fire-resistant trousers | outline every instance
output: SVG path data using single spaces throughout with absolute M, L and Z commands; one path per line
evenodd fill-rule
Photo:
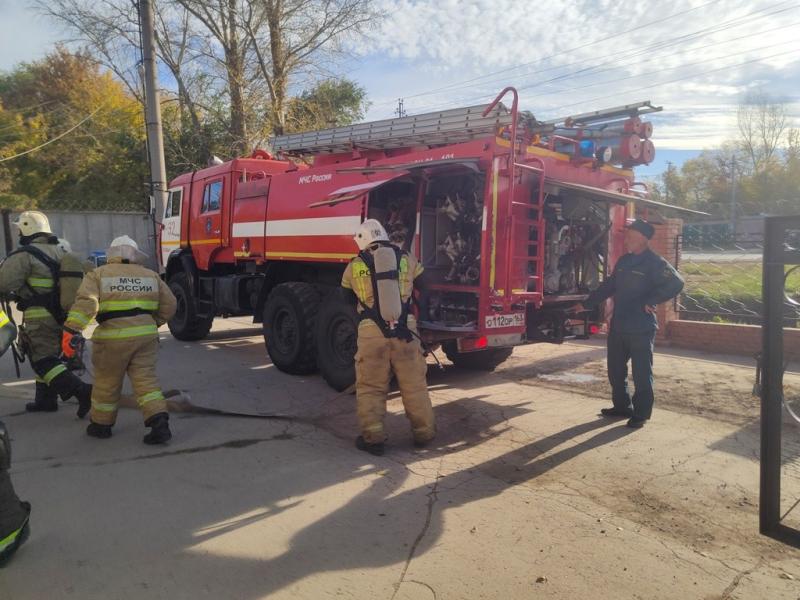
M 15 492 L 8 472 L 4 469 L 0 469 L 0 552 L 7 545 L 13 542 L 15 535 L 24 524 L 28 514 L 21 504 Z
M 407 416 L 410 422 L 415 441 L 426 442 L 435 436 L 435 421 L 426 381 L 427 365 L 419 342 L 416 338 L 409 342 L 395 338 L 386 338 L 375 324 L 363 320 L 359 325 L 356 358 L 356 381 L 357 413 L 363 438 L 368 444 L 385 442 L 384 423 L 387 396 L 392 373 L 396 376 Z
M 65 400 L 73 396 L 78 390 L 82 384 L 81 379 L 68 370 L 64 363 L 60 360 L 61 348 L 62 327 L 43 308 L 36 307 L 25 310 L 25 318 L 20 335 L 26 353 L 36 376 L 36 382 L 45 384 L 53 393 L 57 393 Z
M 156 336 L 143 336 L 110 341 L 93 341 L 92 358 L 95 375 L 91 406 L 90 418 L 92 422 L 103 425 L 115 425 L 119 399 L 126 373 L 131 382 L 137 402 L 145 421 L 156 414 L 167 411 L 167 405 L 156 376 L 156 364 L 159 341 Z

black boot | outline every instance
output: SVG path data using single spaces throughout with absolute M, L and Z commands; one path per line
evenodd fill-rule
M 31 510 L 31 506 L 29 502 L 20 502 L 21 506 L 27 513 L 23 524 L 17 531 L 13 538 L 8 545 L 0 550 L 0 567 L 6 566 L 6 564 L 23 543 L 27 540 L 30 534 L 30 530 L 29 519 Z
M 385 447 L 384 443 L 368 443 L 364 440 L 363 436 L 358 436 L 355 441 L 355 445 L 357 449 L 367 452 L 375 456 L 382 456 L 385 451 Z
M 112 435 L 112 425 L 103 425 L 92 422 L 90 422 L 86 430 L 87 435 L 97 438 L 102 439 L 109 439 Z
M 152 445 L 165 443 L 171 439 L 172 435 L 168 424 L 169 416 L 165 411 L 152 416 L 145 421 L 145 426 L 151 428 L 150 432 L 144 436 L 143 441 L 145 444 Z
M 77 418 L 81 419 L 84 418 L 91 408 L 92 386 L 93 385 L 84 383 L 78 390 L 75 395 L 78 402 Z
M 36 382 L 36 393 L 34 402 L 26 404 L 26 411 L 31 412 L 54 412 L 58 410 L 58 402 L 57 404 L 58 395 L 56 391 L 52 389 L 46 384 L 42 382 Z

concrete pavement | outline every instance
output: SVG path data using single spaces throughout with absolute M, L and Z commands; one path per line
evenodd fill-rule
M 197 405 L 281 415 L 275 419 L 239 418 L 176 413 L 171 417 L 175 438 L 167 447 L 151 448 L 140 443 L 144 430 L 137 410 L 123 410 L 110 441 L 88 439 L 71 406 L 49 415 L 27 415 L 21 410 L 33 386 L 0 385 L 0 412 L 14 436 L 13 478 L 20 496 L 33 502 L 32 537 L 0 577 L 0 598 L 28 599 L 367 598 L 405 599 L 546 598 L 799 598 L 800 553 L 756 535 L 757 468 L 748 452 L 753 443 L 737 426 L 660 409 L 646 429 L 637 432 L 596 416 L 606 399 L 511 381 L 502 374 L 433 372 L 430 381 L 440 432 L 435 448 L 415 452 L 399 399 L 389 401 L 389 453 L 380 459 L 354 450 L 354 396 L 336 394 L 317 377 L 285 376 L 268 363 L 259 331 L 236 319 L 217 323 L 208 341 L 186 345 L 165 335 L 159 372 L 165 388 L 183 389 Z M 0 377 L 11 384 L 11 362 L 3 358 Z M 536 348 L 523 348 L 514 354 L 536 360 Z M 713 448 L 722 439 L 738 451 Z M 575 345 L 574 353 L 597 353 Z

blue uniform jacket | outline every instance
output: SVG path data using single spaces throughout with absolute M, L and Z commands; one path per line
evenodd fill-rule
M 635 334 L 652 334 L 658 327 L 656 316 L 645 311 L 645 306 L 654 306 L 673 298 L 683 289 L 684 281 L 674 268 L 663 258 L 648 248 L 641 254 L 627 254 L 619 259 L 612 274 L 595 290 L 589 296 L 583 305 L 589 308 L 593 308 L 612 296 L 614 300 L 613 318 L 611 327 L 613 332 Z

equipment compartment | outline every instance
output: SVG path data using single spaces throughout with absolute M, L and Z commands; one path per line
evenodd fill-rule
M 480 173 L 438 174 L 427 181 L 422 211 L 422 263 L 430 274 L 432 283 L 449 285 L 474 286 L 479 285 L 480 269 L 481 234 L 483 215 L 484 176 Z
M 587 294 L 599 285 L 605 273 L 608 253 L 608 235 L 611 227 L 608 204 L 567 194 L 548 196 L 544 208 L 545 231 L 544 292 L 546 296 L 555 296 Z

